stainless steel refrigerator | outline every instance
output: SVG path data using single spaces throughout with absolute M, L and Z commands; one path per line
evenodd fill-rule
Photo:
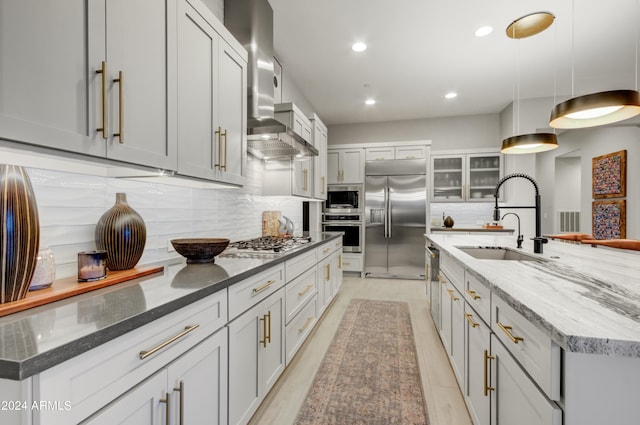
M 387 277 L 417 279 L 424 279 L 425 265 L 424 235 L 426 231 L 426 160 L 386 160 L 382 161 L 366 161 L 365 169 L 365 277 Z

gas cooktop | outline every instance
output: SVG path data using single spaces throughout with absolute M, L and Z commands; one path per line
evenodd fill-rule
M 227 251 L 236 252 L 259 253 L 282 253 L 299 247 L 311 241 L 311 237 L 288 237 L 264 236 L 257 238 L 246 240 L 233 242 L 229 244 Z

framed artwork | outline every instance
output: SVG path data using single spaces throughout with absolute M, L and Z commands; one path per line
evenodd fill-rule
M 626 150 L 621 151 L 615 152 L 597 157 L 592 158 L 592 190 L 594 199 L 626 197 Z
M 608 201 L 594 201 L 592 205 L 592 231 L 594 238 L 602 240 L 607 239 L 626 239 L 626 200 Z

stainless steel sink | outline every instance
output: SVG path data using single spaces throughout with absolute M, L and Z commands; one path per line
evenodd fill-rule
M 518 250 L 504 247 L 486 246 L 455 246 L 465 253 L 477 259 L 490 260 L 528 261 L 545 261 L 545 259 L 540 257 L 523 253 Z

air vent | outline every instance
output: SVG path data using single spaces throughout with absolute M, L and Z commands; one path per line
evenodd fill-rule
M 580 222 L 580 211 L 559 211 L 559 229 L 560 233 L 579 232 Z

